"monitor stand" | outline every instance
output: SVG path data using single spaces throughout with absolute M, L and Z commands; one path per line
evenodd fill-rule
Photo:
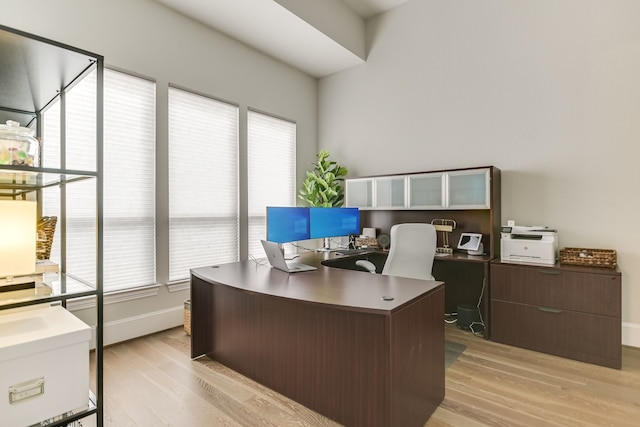
M 338 249 L 331 249 L 330 246 L 330 238 L 323 238 L 324 246 L 315 250 L 317 252 L 332 252 L 340 250 Z

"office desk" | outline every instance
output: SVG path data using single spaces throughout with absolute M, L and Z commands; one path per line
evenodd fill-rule
M 191 269 L 191 357 L 195 358 L 205 354 L 248 377 L 346 426 L 422 426 L 444 398 L 444 288 L 442 282 L 431 282 L 378 275 L 328 267 L 320 264 L 324 255 L 306 255 L 302 262 L 318 266 L 317 271 L 289 274 L 249 261 Z M 382 296 L 393 296 L 393 301 L 383 301 Z
M 471 256 L 464 253 L 457 252 L 447 256 L 435 256 L 432 273 L 436 279 L 445 283 L 445 313 L 452 313 L 457 311 L 457 305 L 464 304 L 479 305 L 481 315 L 485 325 L 484 338 L 489 338 L 489 274 L 490 256 Z M 366 259 L 376 265 L 376 271 L 381 274 L 388 252 L 373 250 L 371 252 L 341 257 L 333 255 L 322 262 L 333 267 L 346 269 L 365 270 L 355 265 L 357 259 Z

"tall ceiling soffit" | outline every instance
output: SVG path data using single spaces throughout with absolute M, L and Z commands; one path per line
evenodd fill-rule
M 362 63 L 366 60 L 365 44 L 365 22 L 366 18 L 394 7 L 409 0 L 325 0 L 319 1 L 281 0 L 154 0 L 180 13 L 284 62 L 314 77 L 323 77 Z

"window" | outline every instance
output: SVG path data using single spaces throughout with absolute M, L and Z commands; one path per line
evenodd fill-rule
M 238 132 L 239 110 L 236 106 L 170 86 L 169 94 L 169 282 L 188 280 L 190 268 L 220 263 L 239 261 L 239 200 Z
M 251 110 L 248 113 L 248 222 L 248 253 L 256 258 L 265 257 L 260 241 L 266 238 L 266 206 L 296 206 L 295 167 L 296 123 Z
M 249 255 L 265 257 L 259 241 L 266 237 L 266 206 L 296 206 L 295 168 L 296 123 L 255 111 L 247 111 L 247 168 L 248 232 L 240 237 L 239 132 L 239 106 L 174 87 L 168 88 L 168 182 L 169 284 L 189 281 L 190 268 L 238 261 L 240 257 L 240 239 L 248 239 Z M 155 285 L 156 275 L 155 86 L 154 82 L 106 68 L 104 78 L 104 292 Z M 96 127 L 95 74 L 83 79 L 49 107 L 43 115 L 43 167 L 93 171 L 96 166 L 95 148 L 86 141 L 95 141 Z M 67 273 L 90 282 L 95 282 L 96 216 L 94 179 L 67 186 L 62 192 L 58 188 L 43 189 L 43 215 L 61 216 L 61 208 L 65 209 L 67 245 L 61 248 L 61 239 L 54 237 L 51 259 L 59 262 L 64 250 Z
M 155 284 L 155 82 L 111 70 L 105 69 L 104 80 L 104 131 L 103 135 L 104 169 L 103 181 L 104 197 L 103 209 L 104 287 L 105 292 Z M 95 282 L 95 226 L 95 179 L 66 186 L 67 250 L 67 272 L 85 280 Z M 94 72 L 68 91 L 65 99 L 66 147 L 66 169 L 96 170 L 95 146 L 86 142 L 95 140 L 96 129 L 95 108 L 96 73 Z M 43 119 L 43 166 L 48 167 L 59 167 L 61 163 L 60 154 L 60 129 L 61 101 L 59 100 L 45 112 Z M 60 193 L 56 190 L 47 190 L 43 197 L 43 215 L 60 215 Z M 54 238 L 51 259 L 60 260 L 60 239 Z

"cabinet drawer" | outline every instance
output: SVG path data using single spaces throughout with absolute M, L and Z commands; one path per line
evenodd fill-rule
M 528 305 L 498 301 L 492 301 L 491 310 L 492 340 L 503 343 L 555 355 L 616 368 L 621 367 L 621 319 L 617 318 Z
M 614 274 L 597 274 L 564 270 L 559 268 L 512 265 L 491 265 L 491 295 L 492 299 L 580 312 L 615 317 L 621 317 L 621 276 Z

